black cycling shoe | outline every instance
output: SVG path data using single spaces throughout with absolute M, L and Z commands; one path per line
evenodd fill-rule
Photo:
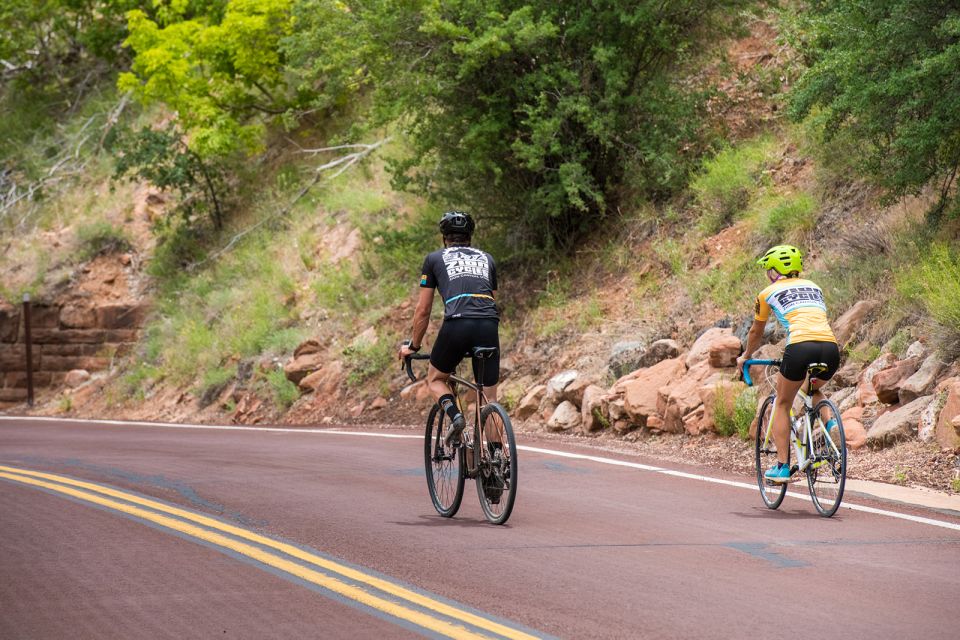
M 449 446 L 458 441 L 465 427 L 465 419 L 463 414 L 458 414 L 451 423 L 444 437 L 444 445 Z

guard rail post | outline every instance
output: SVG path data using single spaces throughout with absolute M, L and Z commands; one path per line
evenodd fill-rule
M 27 379 L 27 400 L 28 406 L 33 407 L 34 403 L 33 369 L 32 354 L 31 315 L 31 302 L 29 293 L 24 293 L 23 298 L 23 310 L 25 330 L 26 371 Z

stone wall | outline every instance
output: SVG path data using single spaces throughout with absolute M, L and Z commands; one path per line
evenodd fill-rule
M 127 352 L 136 341 L 147 311 L 145 305 L 112 303 L 95 305 L 85 302 L 56 303 L 37 301 L 32 304 L 31 317 L 33 376 L 35 389 L 62 385 L 68 371 L 79 369 L 95 372 L 109 368 L 114 358 Z M 0 302 L 0 407 L 26 401 L 27 393 L 25 330 L 22 305 L 14 306 Z

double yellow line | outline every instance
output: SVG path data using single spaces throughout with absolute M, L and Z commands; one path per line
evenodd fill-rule
M 126 514 L 247 557 L 330 591 L 362 605 L 443 636 L 459 639 L 506 638 L 513 640 L 531 640 L 538 637 L 438 600 L 386 580 L 282 542 L 215 519 L 109 487 L 52 474 L 0 465 L 0 478 L 50 491 Z M 326 573 L 304 566 L 301 562 L 323 569 Z

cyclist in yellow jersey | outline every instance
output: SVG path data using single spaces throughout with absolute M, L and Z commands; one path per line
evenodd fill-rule
M 771 418 L 773 435 L 777 450 L 778 463 L 764 474 L 766 479 L 780 483 L 789 481 L 790 471 L 788 462 L 789 442 L 789 414 L 796 395 L 805 382 L 808 364 L 823 363 L 827 368 L 813 381 L 814 403 L 824 399 L 820 387 L 833 376 L 839 366 L 840 354 L 836 339 L 829 325 L 822 290 L 813 282 L 799 277 L 802 267 L 801 252 L 791 245 L 779 245 L 770 249 L 756 264 L 765 268 L 770 284 L 756 297 L 754 321 L 748 335 L 746 349 L 736 363 L 739 371 L 760 345 L 766 323 L 772 312 L 787 332 L 787 342 L 776 384 L 776 397 Z M 832 420 L 825 425 L 828 431 L 834 426 Z

